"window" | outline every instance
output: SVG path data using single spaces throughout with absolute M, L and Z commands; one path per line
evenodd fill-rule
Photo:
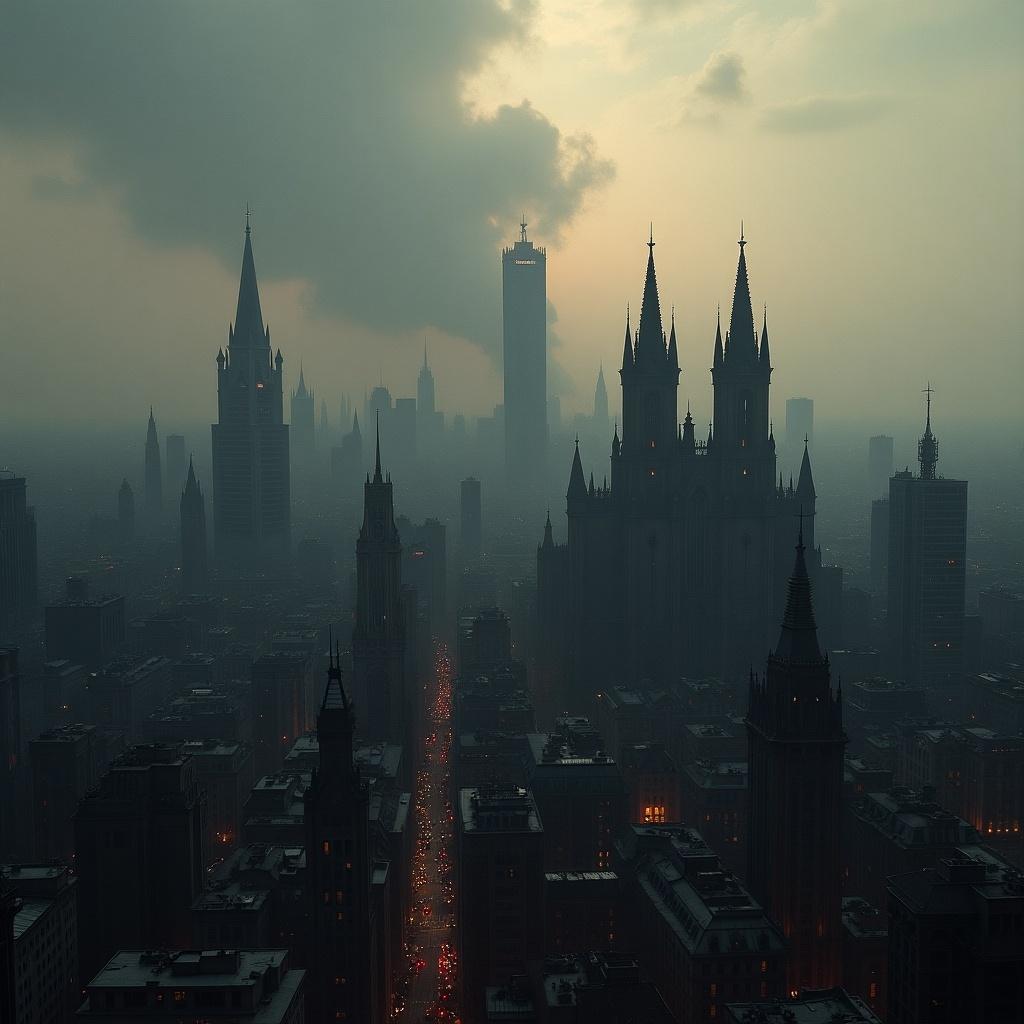
M 324 840 L 322 846 L 322 850 L 325 855 L 329 855 L 331 847 L 329 840 Z
M 184 1003 L 186 999 L 186 992 L 182 990 L 174 990 L 173 995 L 173 1002 L 179 1005 Z

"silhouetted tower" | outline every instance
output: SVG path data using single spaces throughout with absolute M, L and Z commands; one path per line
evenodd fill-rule
M 314 393 L 306 387 L 303 368 L 300 362 L 300 376 L 297 388 L 293 393 L 291 399 L 291 438 L 293 446 L 298 450 L 306 452 L 313 450 L 315 439 Z
M 417 411 L 422 418 L 434 416 L 435 408 L 435 384 L 434 377 L 428 363 L 426 344 L 424 347 L 423 362 L 417 378 Z
M 842 798 L 844 745 L 841 686 L 833 690 L 828 659 L 819 648 L 801 529 L 781 632 L 763 677 L 751 673 L 747 720 L 749 759 L 748 887 L 779 923 L 790 942 L 788 989 L 827 988 L 839 983 L 841 911 L 840 816 Z
M 891 670 L 896 678 L 927 685 L 951 682 L 959 685 L 964 643 L 967 481 L 950 479 L 937 475 L 939 444 L 931 430 L 930 413 L 931 386 L 927 390 L 926 429 L 918 444 L 920 474 L 916 478 L 908 469 L 897 473 L 889 480 L 888 593 L 887 616 L 888 641 Z
M 186 483 L 180 501 L 180 516 L 182 575 L 182 591 L 187 594 L 205 593 L 208 582 L 208 568 L 205 505 L 203 495 L 194 471 L 193 461 L 190 456 Z
M 147 430 L 147 437 L 145 445 L 145 505 L 147 517 L 151 522 L 159 519 L 162 513 L 162 475 L 160 446 L 152 407 L 151 406 Z
M 289 429 L 283 420 L 282 357 L 280 350 L 272 357 L 269 327 L 264 327 L 249 227 L 247 220 L 235 323 L 229 327 L 228 349 L 218 351 L 218 423 L 212 426 L 214 531 L 217 557 L 228 561 L 263 565 L 287 556 L 290 527 L 290 488 Z
M 403 664 L 405 638 L 401 594 L 401 540 L 395 524 L 392 481 L 382 475 L 378 424 L 374 474 L 372 480 L 368 475 L 364 487 L 364 517 L 357 541 L 357 593 L 356 616 L 352 639 L 354 687 L 360 705 L 366 709 L 365 728 L 367 739 L 405 742 L 405 727 L 409 710 L 406 705 Z
M 546 253 L 528 241 L 525 218 L 520 225 L 520 238 L 502 253 L 504 399 L 506 467 L 511 487 L 524 487 L 536 481 L 546 465 L 547 423 L 547 344 Z
M 129 542 L 134 538 L 135 526 L 135 508 L 134 495 L 131 487 L 125 477 L 118 491 L 117 507 L 118 511 L 118 523 L 119 535 L 122 542 Z
M 382 1009 L 375 1005 L 379 964 L 370 891 L 369 789 L 353 760 L 356 711 L 343 686 L 338 652 L 332 650 L 326 688 L 317 720 L 319 764 L 304 795 L 304 815 L 306 832 L 308 913 L 311 927 L 311 1020 L 375 1022 L 383 1019 Z
M 601 365 L 595 388 L 594 411 L 595 426 L 601 433 L 606 429 L 609 419 L 608 395 L 603 372 L 603 365 Z
M 460 487 L 460 552 L 464 562 L 476 558 L 480 555 L 482 544 L 482 513 L 480 481 L 471 475 L 462 481 Z

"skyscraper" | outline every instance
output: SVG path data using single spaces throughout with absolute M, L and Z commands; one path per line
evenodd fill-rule
M 885 498 L 888 494 L 888 482 L 893 472 L 893 460 L 894 442 L 892 437 L 887 435 L 877 435 L 871 437 L 869 441 L 868 467 L 870 494 L 872 499 Z
M 891 668 L 896 677 L 912 683 L 937 683 L 954 677 L 962 667 L 964 632 L 967 481 L 945 479 L 937 474 L 938 442 L 931 431 L 930 414 L 931 387 L 927 389 L 926 430 L 918 445 L 919 475 L 915 478 L 909 469 L 895 474 L 889 482 L 889 521 L 887 622 Z
M 367 476 L 364 488 L 364 517 L 356 545 L 357 579 L 356 618 L 352 638 L 354 689 L 359 706 L 365 708 L 365 738 L 403 743 L 407 740 L 405 732 L 409 710 L 406 699 L 404 673 L 405 634 L 401 594 L 401 540 L 395 524 L 392 482 L 382 474 L 378 425 L 374 474 L 372 480 Z
M 812 399 L 803 397 L 786 399 L 786 444 L 788 449 L 794 452 L 798 450 L 801 443 L 813 441 L 813 422 L 814 404 Z
M 283 420 L 282 365 L 280 349 L 272 358 L 269 327 L 264 327 L 249 227 L 247 222 L 235 323 L 229 327 L 228 350 L 218 350 L 218 423 L 212 425 L 214 530 L 217 557 L 227 561 L 252 563 L 261 557 L 273 561 L 288 553 L 290 524 L 290 477 L 288 427 Z
M 801 530 L 780 636 L 762 677 L 751 673 L 747 719 L 749 762 L 748 885 L 782 927 L 789 943 L 788 989 L 829 988 L 839 981 L 841 926 L 840 808 L 842 802 L 844 737 L 841 689 L 832 690 L 828 657 L 819 648 Z
M 338 656 L 332 651 L 327 685 L 317 719 L 319 763 L 304 794 L 306 839 L 308 912 L 311 929 L 312 1020 L 377 1023 L 388 1009 L 377 1007 L 378 971 L 375 906 L 370 896 L 371 856 L 369 840 L 369 787 L 353 760 L 355 720 L 355 710 L 343 686 Z
M 290 407 L 291 419 L 291 443 L 297 451 L 308 452 L 314 448 L 315 439 L 314 392 L 306 387 L 303 368 L 300 362 L 300 375 L 297 388 L 292 394 Z
M 511 485 L 520 488 L 536 479 L 546 466 L 547 420 L 547 344 L 546 253 L 528 241 L 525 218 L 520 225 L 520 238 L 502 253 L 504 402 L 506 467 Z
M 417 378 L 417 411 L 422 418 L 432 417 L 436 410 L 435 405 L 436 399 L 434 378 L 428 363 L 426 344 L 424 346 L 423 362 Z
M 462 481 L 460 487 L 460 555 L 464 562 L 477 558 L 481 552 L 482 538 L 481 486 L 479 480 L 471 476 Z
M 204 593 L 207 587 L 208 573 L 207 542 L 204 498 L 194 471 L 193 461 L 190 456 L 186 483 L 180 501 L 180 522 L 182 569 L 182 591 L 187 594 Z
M 135 526 L 135 504 L 133 490 L 125 477 L 118 491 L 118 527 L 121 542 L 129 542 L 134 538 Z
M 144 474 L 145 488 L 144 492 L 146 515 L 150 523 L 158 521 L 162 514 L 162 476 L 160 448 L 153 411 L 151 406 L 147 430 L 147 436 L 145 446 L 145 461 Z
M 37 536 L 34 509 L 27 505 L 26 479 L 0 468 L 0 636 L 15 632 L 35 614 L 37 597 Z

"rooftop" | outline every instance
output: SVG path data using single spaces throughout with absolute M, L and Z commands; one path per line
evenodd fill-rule
M 521 787 L 505 785 L 493 785 L 474 789 L 461 789 L 460 794 L 460 805 L 462 828 L 467 833 L 541 833 L 543 829 L 534 799 L 530 791 Z
M 843 989 L 837 988 L 804 992 L 796 999 L 784 1001 L 736 1003 L 726 1005 L 725 1024 L 881 1024 L 879 1018 L 859 999 L 850 995 Z

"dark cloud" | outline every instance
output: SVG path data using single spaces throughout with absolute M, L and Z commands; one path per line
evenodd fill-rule
M 318 308 L 385 331 L 435 326 L 497 350 L 498 246 L 513 236 L 520 211 L 527 209 L 534 237 L 549 243 L 613 171 L 586 137 L 567 137 L 529 102 L 502 107 L 491 117 L 473 117 L 460 100 L 465 82 L 499 44 L 524 39 L 533 4 L 492 0 L 384 4 L 258 0 L 159 0 L 136 4 L 113 0 L 68 5 L 64 0 L 8 0 L 0 42 L 0 127 L 13 136 L 68 139 L 79 151 L 82 186 L 113 186 L 139 234 L 158 244 L 200 244 L 216 251 L 232 268 L 238 260 L 242 210 L 251 202 L 260 273 L 310 281 Z M 59 182 L 37 182 L 37 195 L 66 196 Z
M 838 131 L 874 120 L 884 115 L 891 105 L 888 99 L 881 96 L 862 95 L 858 96 L 808 97 L 791 103 L 768 108 L 761 115 L 761 125 L 771 131 L 795 133 L 817 133 Z
M 697 96 L 721 102 L 738 102 L 747 98 L 746 73 L 741 57 L 737 53 L 721 52 L 712 55 L 705 64 L 694 85 L 694 92 Z

